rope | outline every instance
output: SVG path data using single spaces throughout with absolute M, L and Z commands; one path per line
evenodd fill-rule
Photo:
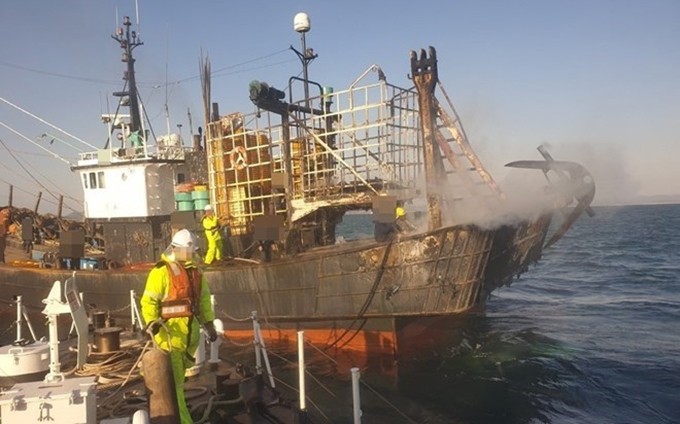
M 327 422 L 332 422 L 328 416 L 326 416 L 316 403 L 308 397 L 304 397 Z M 299 390 L 283 381 L 281 379 L 274 377 L 276 381 L 290 390 L 291 390 L 299 394 Z
M 360 379 L 360 383 L 370 390 L 370 391 L 389 406 L 396 412 L 406 420 L 410 423 L 418 424 L 412 419 L 403 412 L 396 406 L 379 393 L 364 381 Z
M 311 377 L 314 381 L 330 395 L 334 397 L 336 397 L 336 395 L 322 383 L 313 375 L 306 369 L 305 368 L 305 373 Z M 297 366 L 298 364 L 276 353 L 270 350 L 267 352 L 282 360 L 290 365 Z M 272 377 L 274 377 L 273 374 Z
M 380 282 L 384 273 L 388 257 L 395 240 L 395 238 L 392 238 L 386 248 L 381 263 L 369 294 L 358 314 L 352 322 L 336 340 L 324 349 L 330 349 L 343 339 L 345 335 L 349 332 L 357 321 L 363 318 L 363 316 L 372 302 Z M 363 319 L 362 323 L 352 336 L 339 347 L 343 347 L 351 341 L 365 325 L 367 319 Z

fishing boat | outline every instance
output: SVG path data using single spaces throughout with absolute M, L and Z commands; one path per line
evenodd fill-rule
M 127 19 L 114 38 L 120 43 L 127 66 L 124 91 L 117 93 L 130 113 L 102 116 L 110 131 L 105 148 L 82 154 L 72 171 L 80 173 L 84 193 L 85 229 L 62 230 L 56 259 L 42 268 L 0 266 L 0 286 L 4 292 L 40 299 L 53 281 L 68 278 L 73 268 L 79 268 L 79 287 L 87 301 L 117 311 L 129 303 L 131 290 L 142 293 L 148 271 L 169 243 L 173 230 L 188 228 L 202 234 L 199 211 L 177 210 L 177 187 L 205 185 L 208 201 L 223 225 L 229 258 L 205 268 L 205 275 L 225 317 L 248 320 L 254 310 L 266 322 L 360 323 L 368 319 L 462 314 L 484 303 L 493 290 L 509 283 L 541 258 L 544 248 L 554 245 L 584 211 L 589 214 L 596 187 L 588 171 L 578 164 L 554 160 L 544 148 L 539 148 L 542 159 L 510 162 L 507 166 L 543 172 L 549 184 L 531 195 L 532 204 L 514 201 L 495 181 L 475 153 L 451 101 L 439 79 L 436 49 L 410 52 L 410 77 L 406 88 L 390 82 L 381 67 L 373 64 L 344 90 L 334 90 L 308 78 L 308 64 L 318 56 L 305 45 L 310 20 L 304 13 L 295 17 L 295 29 L 302 38 L 302 51 L 294 50 L 303 65 L 303 77 L 292 77 L 283 91 L 258 80 L 250 84 L 249 93 L 255 112 L 220 114 L 220 105 L 211 98 L 209 62 L 204 61 L 202 71 L 205 128 L 188 148 L 172 137 L 154 139 L 142 119 L 134 75 L 133 49 L 141 45 Z M 346 213 L 372 213 L 377 237 L 344 241 L 336 232 Z M 95 228 L 106 249 L 103 256 L 87 259 L 84 241 L 96 238 L 87 228 Z M 405 208 L 407 217 L 396 220 L 395 208 Z

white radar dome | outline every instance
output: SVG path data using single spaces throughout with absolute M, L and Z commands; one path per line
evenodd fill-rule
M 295 15 L 294 20 L 294 31 L 302 33 L 310 31 L 311 25 L 310 20 L 308 15 L 304 12 L 300 12 Z

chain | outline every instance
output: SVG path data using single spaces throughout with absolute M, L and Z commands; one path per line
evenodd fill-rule
M 132 305 L 128 304 L 127 305 L 117 309 L 113 310 L 108 310 L 109 314 L 113 314 L 125 311 L 126 310 L 131 308 L 131 306 Z
M 237 322 L 243 322 L 250 321 L 252 320 L 252 316 L 251 316 L 244 318 L 239 319 L 230 315 L 225 312 L 222 312 L 222 315 L 226 318 L 232 321 Z

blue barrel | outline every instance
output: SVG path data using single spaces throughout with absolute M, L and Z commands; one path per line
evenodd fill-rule
M 198 199 L 194 201 L 194 206 L 195 210 L 199 211 L 203 211 L 205 207 L 206 206 L 210 204 L 209 200 L 207 199 Z
M 191 201 L 193 200 L 191 192 L 178 192 L 176 193 L 175 194 L 175 200 L 178 202 Z
M 190 211 L 194 210 L 194 202 L 192 201 L 178 201 L 177 204 L 177 210 L 182 211 Z
M 205 190 L 197 191 L 199 190 L 195 191 L 191 191 L 191 197 L 194 201 L 199 200 L 209 200 L 209 192 Z

